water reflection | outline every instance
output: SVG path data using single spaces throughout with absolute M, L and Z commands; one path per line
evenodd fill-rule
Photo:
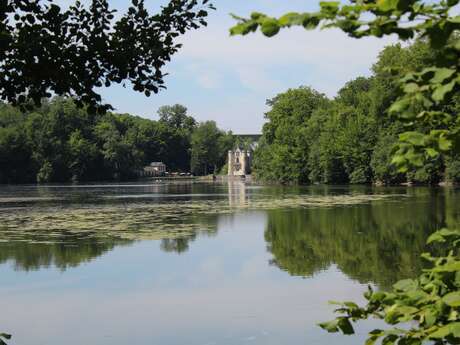
M 28 271 L 53 266 L 63 270 L 89 261 L 112 250 L 117 246 L 126 246 L 142 240 L 159 240 L 163 252 L 183 254 L 202 236 L 216 236 L 219 230 L 219 220 L 225 217 L 232 219 L 236 214 L 253 210 L 263 210 L 267 219 L 265 238 L 268 250 L 273 256 L 270 263 L 295 276 L 309 277 L 336 264 L 342 272 L 363 283 L 372 282 L 386 287 L 398 279 L 416 274 L 421 268 L 419 254 L 425 250 L 424 244 L 428 234 L 442 227 L 456 227 L 460 223 L 459 194 L 453 189 L 378 189 L 366 187 L 309 187 L 272 188 L 249 186 L 239 180 L 225 185 L 207 184 L 110 185 L 26 187 L 8 187 L 0 189 L 0 263 L 11 261 L 16 269 Z
M 415 276 L 422 268 L 421 253 L 426 250 L 425 243 L 429 234 L 444 227 L 455 228 L 459 227 L 460 221 L 458 205 L 460 201 L 458 194 L 451 190 L 438 190 L 416 189 L 409 191 L 411 198 L 405 202 L 379 202 L 350 207 L 341 207 L 299 210 L 276 210 L 268 212 L 268 223 L 265 234 L 268 250 L 274 255 L 271 263 L 294 275 L 308 277 L 326 269 L 335 263 L 342 272 L 362 283 L 375 283 L 386 288 L 399 279 Z
M 418 255 L 424 248 L 425 237 L 432 231 L 445 226 L 456 227 L 460 224 L 459 193 L 454 190 L 349 188 L 345 187 L 273 188 L 238 185 L 190 184 L 179 186 L 124 186 L 50 187 L 44 192 L 28 187 L 17 192 L 0 190 L 0 303 L 6 312 L 0 315 L 1 327 L 14 334 L 14 344 L 89 344 L 113 345 L 131 343 L 136 344 L 195 345 L 212 344 L 299 345 L 310 344 L 349 345 L 363 342 L 366 332 L 376 324 L 359 327 L 357 337 L 337 337 L 325 333 L 316 326 L 317 322 L 330 319 L 333 314 L 327 300 L 359 300 L 367 282 L 385 286 L 397 279 L 415 274 L 422 267 Z M 41 200 L 30 200 L 41 193 Z
M 14 241 L 0 244 L 0 264 L 8 262 L 13 262 L 14 270 L 29 271 L 38 270 L 38 269 L 55 267 L 63 271 L 91 261 L 100 256 L 112 250 L 117 246 L 132 244 L 131 241 L 123 240 L 98 242 L 92 238 L 84 239 L 80 238 L 73 243 L 67 238 L 60 243 L 26 242 L 20 242 Z

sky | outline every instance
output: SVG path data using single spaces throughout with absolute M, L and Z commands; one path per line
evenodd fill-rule
M 391 38 L 382 39 L 368 38 L 358 40 L 350 38 L 338 30 L 309 31 L 299 28 L 285 30 L 275 37 L 269 39 L 258 33 L 242 37 L 230 37 L 229 28 L 235 23 L 229 13 L 246 16 L 254 10 L 276 16 L 291 11 L 316 11 L 319 1 L 292 0 L 288 1 L 276 0 L 213 0 L 217 10 L 211 12 L 208 18 L 208 27 L 189 32 L 180 38 L 183 47 L 166 67 L 165 71 L 170 74 L 165 78 L 167 89 L 149 97 L 126 88 L 115 86 L 102 90 L 103 99 L 113 105 L 117 112 L 125 112 L 152 119 L 158 119 L 157 110 L 161 105 L 183 104 L 198 121 L 215 120 L 220 128 L 239 134 L 260 134 L 264 121 L 264 114 L 267 110 L 266 101 L 281 92 L 304 85 L 309 86 L 331 97 L 348 81 L 359 76 L 369 76 L 371 67 L 383 47 L 393 42 Z M 128 0 L 112 0 L 112 6 L 122 11 L 128 4 Z

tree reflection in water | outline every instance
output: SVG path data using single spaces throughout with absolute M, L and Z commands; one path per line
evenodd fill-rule
M 420 272 L 422 265 L 420 254 L 426 250 L 425 243 L 429 234 L 442 227 L 458 228 L 460 224 L 460 214 L 457 206 L 460 198 L 453 190 L 434 190 L 428 193 L 426 189 L 413 191 L 413 197 L 406 202 L 379 202 L 356 206 L 297 210 L 277 210 L 268 212 L 268 223 L 265 234 L 268 250 L 274 255 L 271 263 L 293 275 L 307 277 L 311 276 L 334 265 L 349 277 L 363 283 L 375 283 L 381 287 L 387 287 L 399 279 L 410 277 Z
M 265 235 L 268 250 L 273 256 L 271 263 L 295 276 L 309 277 L 334 265 L 351 278 L 363 283 L 372 282 L 384 287 L 401 278 L 412 276 L 421 270 L 422 264 L 418 255 L 425 250 L 425 240 L 430 233 L 443 227 L 457 228 L 460 224 L 459 193 L 452 189 L 437 190 L 421 189 L 382 190 L 389 193 L 407 194 L 410 198 L 371 201 L 360 204 L 323 207 L 293 207 L 276 209 L 262 208 L 268 217 Z M 215 236 L 219 230 L 219 217 L 229 217 L 249 211 L 257 198 L 256 192 L 271 200 L 280 200 L 289 196 L 307 192 L 311 195 L 337 195 L 345 191 L 332 188 L 291 189 L 269 188 L 247 190 L 243 183 L 228 186 L 228 198 L 224 206 L 209 199 L 208 206 L 187 209 L 172 218 L 167 211 L 161 218 L 153 211 L 139 209 L 144 217 L 141 223 L 136 215 L 138 210 L 134 209 L 126 220 L 128 230 L 117 236 L 117 232 L 88 231 L 80 232 L 60 230 L 53 231 L 35 230 L 21 231 L 0 227 L 0 264 L 11 261 L 16 269 L 28 271 L 49 267 L 56 267 L 63 270 L 88 262 L 112 250 L 116 247 L 129 245 L 139 240 L 159 240 L 161 249 L 166 252 L 181 254 L 191 249 L 191 243 L 203 236 Z M 203 191 L 199 190 L 190 197 L 200 206 L 203 202 Z M 156 231 L 158 225 L 152 221 L 168 223 L 168 230 Z M 366 193 L 370 190 L 347 188 L 346 193 Z M 217 191 L 206 185 L 210 194 Z M 244 204 L 244 209 L 237 209 Z

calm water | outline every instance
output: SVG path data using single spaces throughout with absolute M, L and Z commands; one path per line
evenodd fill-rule
M 327 334 L 316 326 L 317 322 L 331 319 L 333 315 L 327 300 L 362 300 L 361 295 L 368 283 L 378 287 L 389 287 L 396 279 L 416 275 L 422 264 L 418 257 L 430 232 L 443 227 L 457 227 L 460 222 L 460 193 L 454 189 L 334 187 L 283 188 L 247 186 L 241 183 L 221 185 L 193 183 L 147 184 L 124 185 L 52 186 L 43 187 L 25 186 L 0 187 L 0 330 L 14 334 L 12 345 L 151 344 L 172 345 L 251 344 L 259 345 L 284 344 L 360 344 L 373 322 L 362 325 L 356 336 L 347 338 Z

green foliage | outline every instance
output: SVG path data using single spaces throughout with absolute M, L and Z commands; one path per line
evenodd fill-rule
M 459 155 L 457 155 L 449 157 L 446 163 L 446 177 L 447 181 L 455 183 L 460 183 L 460 159 Z
M 397 171 L 397 170 L 391 163 L 392 158 L 393 154 L 393 149 L 397 141 L 396 135 L 391 133 L 382 133 L 382 136 L 378 140 L 376 144 L 375 148 L 372 154 L 371 166 L 374 176 L 375 181 L 386 185 L 391 184 L 400 183 L 404 181 L 405 176 Z
M 323 28 L 338 28 L 355 38 L 370 36 L 382 37 L 388 35 L 396 35 L 402 40 L 420 38 L 427 41 L 433 52 L 433 59 L 420 70 L 404 71 L 398 81 L 394 99 L 388 105 L 390 114 L 398 118 L 405 127 L 399 138 L 392 161 L 402 172 L 407 172 L 413 167 L 419 167 L 449 153 L 458 151 L 460 139 L 460 121 L 457 112 L 452 112 L 449 108 L 452 99 L 460 90 L 460 68 L 458 64 L 460 49 L 458 34 L 460 27 L 460 18 L 452 9 L 459 4 L 459 0 L 426 2 L 422 0 L 377 0 L 363 1 L 360 0 L 345 4 L 337 1 L 321 1 L 318 13 L 289 13 L 279 18 L 272 18 L 260 13 L 253 13 L 249 19 L 234 16 L 239 23 L 230 30 L 232 35 L 243 35 L 256 31 L 259 27 L 266 36 L 273 36 L 283 28 L 294 26 L 302 26 L 306 29 Z M 361 170 L 349 175 L 360 180 L 367 174 Z
M 163 161 L 171 171 L 189 171 L 191 158 L 191 136 L 196 127 L 194 118 L 187 115 L 187 109 L 180 105 L 160 108 L 160 121 L 153 121 L 125 114 L 106 113 L 102 115 L 90 113 L 85 109 L 78 108 L 71 99 L 56 98 L 49 102 L 44 102 L 43 106 L 32 111 L 22 113 L 10 106 L 0 104 L 0 183 L 59 182 L 122 179 L 129 179 L 136 176 L 136 172 L 153 161 Z M 219 155 L 225 153 L 226 148 L 210 141 L 209 146 L 223 150 Z M 223 164 L 220 156 L 218 162 L 213 162 L 219 167 Z
M 53 94 L 74 97 L 80 106 L 87 104 L 91 109 L 108 110 L 110 105 L 101 105 L 102 98 L 95 88 L 128 82 L 135 90 L 149 96 L 165 87 L 163 67 L 182 46 L 176 42 L 177 37 L 189 30 L 196 29 L 206 24 L 205 19 L 209 9 L 215 9 L 207 0 L 179 0 L 169 1 L 157 14 L 150 14 L 145 7 L 143 0 L 133 0 L 126 13 L 115 17 L 116 10 L 110 9 L 108 0 L 92 0 L 89 6 L 85 6 L 79 1 L 74 1 L 67 9 L 62 9 L 53 1 L 29 0 L 3 1 L 0 13 L 0 62 L 0 99 L 16 104 L 30 106 L 30 99 L 38 106 L 43 98 L 49 98 Z
M 196 175 L 207 175 L 211 173 L 217 174 L 221 168 L 225 165 L 228 151 L 234 147 L 234 139 L 231 132 L 227 133 L 219 129 L 214 121 L 206 121 L 198 125 L 191 138 L 191 170 Z
M 195 119 L 191 116 L 189 116 L 187 108 L 179 104 L 171 106 L 163 106 L 159 108 L 158 113 L 160 118 L 159 122 L 168 133 L 167 144 L 168 149 L 166 155 L 174 159 L 175 162 L 170 166 L 173 170 L 186 171 L 190 171 L 191 149 L 191 136 L 197 125 Z
M 6 333 L 0 333 L 0 345 L 7 345 L 6 342 L 6 340 L 10 340 L 11 339 L 11 335 Z
M 263 137 L 255 153 L 254 168 L 255 174 L 259 179 L 276 181 L 284 183 L 351 183 L 355 184 L 370 183 L 394 184 L 407 181 L 417 183 L 434 184 L 451 175 L 444 173 L 448 165 L 450 155 L 436 156 L 423 160 L 421 166 L 414 166 L 402 172 L 392 163 L 399 136 L 415 145 L 419 145 L 423 134 L 418 132 L 425 129 L 425 124 L 414 124 L 414 131 L 407 132 L 406 122 L 389 114 L 386 110 L 398 96 L 398 80 L 406 73 L 422 70 L 433 61 L 435 53 L 424 40 L 418 40 L 406 48 L 398 44 L 386 47 L 379 55 L 377 62 L 373 65 L 373 75 L 368 78 L 361 77 L 347 83 L 333 100 L 329 100 L 308 88 L 301 88 L 284 93 L 275 97 L 275 101 L 268 103 L 272 108 L 267 114 L 268 123 L 264 126 Z M 450 113 L 455 114 L 460 106 L 459 98 L 454 98 L 446 109 Z M 309 96 L 308 89 L 313 96 Z
M 366 345 L 375 344 L 380 339 L 383 344 L 421 344 L 425 342 L 431 342 L 437 345 L 450 344 L 458 344 L 460 340 L 460 316 L 459 312 L 460 302 L 460 259 L 458 250 L 460 242 L 460 231 L 444 229 L 432 234 L 428 239 L 427 243 L 441 243 L 448 246 L 448 253 L 443 256 L 436 257 L 429 253 L 425 253 L 421 256 L 430 263 L 430 267 L 426 269 L 418 278 L 402 280 L 396 283 L 391 291 L 374 291 L 370 286 L 368 292 L 364 295 L 367 301 L 367 306 L 361 307 L 352 302 L 337 303 L 340 307 L 335 311 L 341 315 L 333 321 L 320 324 L 320 326 L 329 332 L 341 332 L 345 334 L 354 334 L 354 329 L 352 323 L 372 317 L 380 319 L 392 327 L 384 330 L 376 329 L 370 332 Z M 395 325 L 404 324 L 401 328 Z
M 302 87 L 298 89 L 291 89 L 284 93 L 278 95 L 266 103 L 272 108 L 265 116 L 268 120 L 263 129 L 263 139 L 255 153 L 254 162 L 254 169 L 258 178 L 265 180 L 275 180 L 284 183 L 303 183 L 308 181 L 308 172 L 306 168 L 308 157 L 308 144 L 305 133 L 306 125 L 315 110 L 327 105 L 327 100 L 325 96 L 307 87 Z

